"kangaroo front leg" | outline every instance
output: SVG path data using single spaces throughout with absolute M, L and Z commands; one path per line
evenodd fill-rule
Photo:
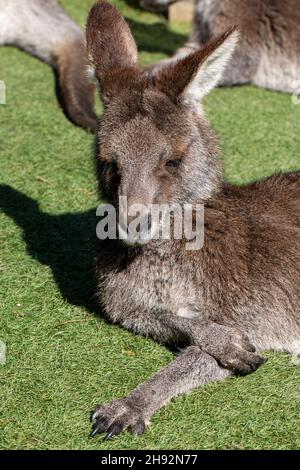
M 152 324 L 152 336 L 159 341 L 164 338 L 174 343 L 178 337 L 184 339 L 187 343 L 198 347 L 203 351 L 214 357 L 223 367 L 230 369 L 237 373 L 244 375 L 253 372 L 267 360 L 256 352 L 255 347 L 251 344 L 247 334 L 234 327 L 216 323 L 205 318 L 205 314 L 189 308 L 179 309 L 177 316 L 169 312 L 163 312 L 159 317 L 161 322 Z
M 152 415 L 159 409 L 177 395 L 184 393 L 209 382 L 222 380 L 232 375 L 233 373 L 221 367 L 213 357 L 203 352 L 197 346 L 190 346 L 179 356 L 171 363 L 151 378 L 136 388 L 125 398 L 114 401 L 107 405 L 102 406 L 98 406 L 91 416 L 91 421 L 94 425 L 90 435 L 93 437 L 98 433 L 106 433 L 105 439 L 109 439 L 114 436 L 120 434 L 123 430 L 128 429 L 135 434 L 142 434 Z
M 214 357 L 221 365 L 232 370 L 236 373 L 243 374 L 247 374 L 253 372 L 267 360 L 256 352 L 255 348 L 250 342 L 247 334 L 235 328 L 208 321 L 202 324 L 191 319 L 179 319 L 174 316 L 172 318 L 174 325 L 181 322 L 181 330 L 189 340 L 191 345 L 197 346 L 203 351 Z
M 267 360 L 255 352 L 255 347 L 251 344 L 247 334 L 231 326 L 222 325 L 206 319 L 204 315 L 199 312 L 190 308 L 181 308 L 176 315 L 165 312 L 161 321 L 173 332 L 180 332 L 182 336 L 188 340 L 190 345 L 198 346 L 202 351 L 207 353 L 215 358 L 222 366 L 232 370 L 236 373 L 245 374 L 253 372 L 262 364 Z

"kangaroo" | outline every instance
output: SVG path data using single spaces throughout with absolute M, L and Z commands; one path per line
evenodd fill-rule
M 60 100 L 66 114 L 72 122 L 95 133 L 97 125 L 97 118 L 94 112 L 94 85 L 91 84 L 86 75 L 86 67 L 87 63 L 84 33 L 80 28 L 65 12 L 56 0 L 0 0 L 0 45 L 13 45 L 40 59 L 53 67 L 58 77 Z
M 266 350 L 287 351 L 294 354 L 300 354 L 300 172 L 275 175 L 263 181 L 239 187 L 223 183 L 217 140 L 199 102 L 218 83 L 238 41 L 238 31 L 231 29 L 198 50 L 158 71 L 141 70 L 137 63 L 137 47 L 127 24 L 114 7 L 104 1 L 98 1 L 91 10 L 87 24 L 87 44 L 88 56 L 99 84 L 105 108 L 97 139 L 96 161 L 100 190 L 106 199 L 117 207 L 120 227 L 128 215 L 124 206 L 117 203 L 119 196 L 127 197 L 129 207 L 138 202 L 146 208 L 142 216 L 148 217 L 147 209 L 152 203 L 204 205 L 204 244 L 201 250 L 186 250 L 186 239 L 150 239 L 147 243 L 136 237 L 127 226 L 128 238 L 124 241 L 117 239 L 97 240 L 95 269 L 97 281 L 97 295 L 104 314 L 108 319 L 136 333 L 150 337 L 163 344 L 185 345 L 184 351 L 171 363 L 124 398 L 96 408 L 91 416 L 92 426 L 91 437 L 103 432 L 108 439 L 126 429 L 138 434 L 143 433 L 152 415 L 172 398 L 209 382 L 222 380 L 237 373 L 246 374 L 254 371 L 265 361 L 261 353 Z
M 172 60 L 182 57 L 204 44 L 210 39 L 218 35 L 227 28 L 235 24 L 242 32 L 241 39 L 236 49 L 231 62 L 232 66 L 226 70 L 219 84 L 223 86 L 250 84 L 260 87 L 283 92 L 293 92 L 299 87 L 300 73 L 300 10 L 299 0 L 287 0 L 283 2 L 279 0 L 197 0 L 194 21 L 194 29 L 186 45 L 179 49 Z M 143 0 L 142 5 L 146 8 L 153 10 L 163 10 L 170 4 L 178 0 Z M 161 66 L 166 62 L 162 61 Z

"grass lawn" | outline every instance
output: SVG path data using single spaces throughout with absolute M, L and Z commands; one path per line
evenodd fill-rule
M 0 78 L 7 84 L 7 104 L 0 107 L 0 338 L 7 346 L 7 363 L 0 366 L 0 449 L 18 449 L 300 449 L 300 368 L 289 355 L 268 353 L 269 362 L 252 375 L 209 385 L 177 399 L 154 416 L 151 426 L 141 438 L 126 433 L 104 444 L 100 438 L 89 439 L 89 412 L 96 403 L 104 403 L 126 394 L 172 359 L 171 352 L 155 343 L 108 324 L 95 314 L 90 298 L 93 291 L 91 271 L 93 254 L 90 240 L 95 230 L 96 185 L 93 166 L 93 137 L 67 121 L 57 103 L 54 92 L 54 75 L 48 66 L 13 48 L 0 48 Z M 219 135 L 224 152 L 225 177 L 233 183 L 245 183 L 277 172 L 300 169 L 300 106 L 292 105 L 291 96 L 248 87 L 231 89 L 218 89 L 206 100 L 205 108 Z M 188 28 L 186 24 L 170 28 L 163 17 L 144 12 L 120 0 L 115 2 L 130 22 L 139 44 L 141 62 L 145 64 L 166 57 L 184 42 Z M 92 0 L 63 0 L 63 4 L 72 17 L 83 25 Z

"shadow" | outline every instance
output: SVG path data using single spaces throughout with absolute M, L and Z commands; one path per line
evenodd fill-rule
M 96 217 L 94 209 L 82 213 L 55 215 L 50 215 L 42 212 L 39 208 L 37 201 L 6 185 L 0 185 L 0 209 L 13 220 L 23 231 L 23 236 L 27 246 L 27 253 L 41 263 L 50 267 L 54 278 L 63 298 L 73 305 L 83 307 L 92 313 L 97 315 L 101 313 L 94 297 L 96 286 L 93 265 L 95 234 Z
M 185 43 L 187 36 L 170 30 L 165 23 L 145 24 L 129 18 L 125 18 L 130 26 L 138 46 L 139 52 L 143 51 L 153 53 L 163 53 L 167 55 L 172 55 Z
M 143 5 L 141 5 L 141 0 L 125 0 L 125 3 L 129 6 L 143 12 L 151 12 L 164 17 L 167 19 L 168 17 L 168 7 L 164 7 L 161 9 L 151 9 L 150 7 L 146 7 Z
M 141 11 L 145 11 L 140 4 L 140 0 L 125 0 L 125 3 L 129 6 L 136 9 Z
M 6 185 L 0 185 L 0 210 L 12 219 L 23 231 L 23 238 L 26 244 L 27 253 L 34 259 L 51 268 L 53 277 L 64 299 L 73 305 L 85 308 L 91 314 L 100 316 L 110 323 L 112 322 L 101 310 L 95 298 L 96 288 L 96 281 L 94 271 L 94 259 L 96 243 L 96 235 L 95 231 L 96 221 L 96 209 L 80 213 L 56 215 L 50 215 L 40 210 L 37 201 Z M 180 353 L 188 344 L 184 341 L 176 344 L 165 344 L 166 348 L 176 355 Z M 107 253 L 103 252 L 103 256 L 114 257 L 114 249 L 109 249 Z

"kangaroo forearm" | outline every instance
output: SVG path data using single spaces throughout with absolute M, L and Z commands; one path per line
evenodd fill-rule
M 168 344 L 183 344 L 196 346 L 204 352 L 210 355 L 223 366 L 232 370 L 243 374 L 247 374 L 256 370 L 265 360 L 263 357 L 255 353 L 255 348 L 250 342 L 248 336 L 237 329 L 211 321 L 209 312 L 202 312 L 191 307 L 178 309 L 178 315 L 170 311 L 154 310 L 147 312 L 136 311 L 134 310 L 130 313 L 127 312 L 126 319 L 121 321 L 122 325 L 126 328 L 146 336 L 150 336 L 157 341 Z
M 131 312 L 127 312 L 125 318 L 120 319 L 120 322 L 123 327 L 136 333 L 141 334 L 147 337 L 150 337 L 158 342 L 167 344 L 170 343 L 184 342 L 188 343 L 187 329 L 182 321 L 169 311 L 162 311 L 158 309 L 149 311 L 132 310 Z
M 125 398 L 120 400 L 116 400 L 107 405 L 97 407 L 91 418 L 93 425 L 91 436 L 95 436 L 97 433 L 106 432 L 106 437 L 109 438 L 127 428 L 131 429 L 134 434 L 142 434 L 146 425 L 155 411 L 156 411 L 177 395 L 187 392 L 197 387 L 212 381 L 219 381 L 231 376 L 231 372 L 221 367 L 216 360 L 207 354 L 203 353 L 198 347 L 190 346 L 186 351 L 158 373 L 135 389 Z
M 212 350 L 217 351 L 217 343 L 231 343 L 233 338 L 233 334 L 238 332 L 231 327 L 216 323 L 210 319 L 211 317 L 208 312 L 189 308 L 179 309 L 178 314 L 175 314 L 169 311 L 161 311 L 153 321 L 152 330 L 153 328 L 153 334 L 164 334 L 174 340 L 174 337 L 180 337 L 185 339 L 187 343 L 200 347 L 202 350 L 211 354 Z
M 203 352 L 197 347 L 191 346 L 171 363 L 151 378 L 132 391 L 127 398 L 130 404 L 142 409 L 146 419 L 150 418 L 152 414 L 164 405 L 174 397 L 178 395 L 189 391 L 208 382 L 222 380 L 231 375 L 231 372 L 221 367 L 213 357 Z
M 210 354 L 212 350 L 216 351 L 214 345 L 222 340 L 222 344 L 226 342 L 231 343 L 233 338 L 233 333 L 237 333 L 233 328 L 218 324 L 210 320 L 209 312 L 201 311 L 189 307 L 180 309 L 177 314 L 167 310 L 153 309 L 148 312 L 147 311 L 133 310 L 127 313 L 125 318 L 120 321 L 125 328 L 150 337 L 162 343 L 182 341 L 188 344 L 197 346 Z

